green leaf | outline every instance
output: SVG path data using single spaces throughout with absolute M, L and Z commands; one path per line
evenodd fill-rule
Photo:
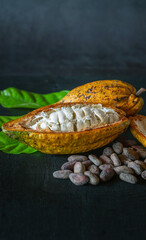
M 6 153 L 14 154 L 27 153 L 27 154 L 29 153 L 33 153 L 37 151 L 37 150 L 34 149 L 28 146 L 23 144 L 16 140 L 10 138 L 1 131 L 0 134 L 0 150 Z M 0 126 L 1 128 L 2 124 L 20 117 L 21 116 L 0 116 Z
M 69 91 L 66 90 L 58 92 L 47 94 L 40 94 L 29 92 L 28 92 L 14 88 L 8 88 L 0 92 L 0 103 L 3 107 L 10 108 L 39 108 L 57 102 L 63 98 Z M 23 144 L 16 140 L 12 139 L 7 136 L 2 132 L 0 132 L 0 150 L 6 153 L 16 154 L 25 153 L 33 153 L 38 151 L 28 146 Z M 2 125 L 2 124 L 20 117 L 21 116 L 0 116 L 0 129 Z
M 0 150 L 6 153 L 13 154 L 19 154 L 24 153 L 28 154 L 36 152 L 37 150 L 34 149 L 17 141 L 17 140 L 12 139 L 7 136 L 2 132 L 0 132 Z
M 0 103 L 3 107 L 8 108 L 31 108 L 35 109 L 38 108 L 51 104 L 55 103 L 62 99 L 69 91 L 67 90 L 63 90 L 63 91 L 46 94 L 40 94 L 29 92 L 15 88 L 11 87 L 4 90 L 0 91 Z
M 21 116 L 0 116 L 0 129 L 2 125 L 3 124 L 11 120 L 13 120 L 18 118 Z

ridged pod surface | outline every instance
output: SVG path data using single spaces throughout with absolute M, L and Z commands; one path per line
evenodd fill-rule
M 122 110 L 116 109 L 113 110 L 119 115 L 119 121 L 109 124 L 105 126 L 83 131 L 65 132 L 55 132 L 49 129 L 45 130 L 35 130 L 26 127 L 27 123 L 33 118 L 42 112 L 48 112 L 53 110 L 57 108 L 66 107 L 70 107 L 81 103 L 59 103 L 52 105 L 48 106 L 35 110 L 20 118 L 7 123 L 3 124 L 2 128 L 4 133 L 10 137 L 15 139 L 36 149 L 42 152 L 50 154 L 70 154 L 75 153 L 86 152 L 103 146 L 114 140 L 117 136 L 121 134 L 126 130 L 129 125 L 129 120 L 125 117 L 125 113 Z M 85 106 L 89 106 L 89 104 L 84 104 Z
M 136 90 L 131 84 L 118 80 L 100 80 L 102 81 L 97 81 L 88 83 L 75 88 L 68 93 L 60 102 L 64 103 L 67 102 L 77 102 L 100 103 L 106 106 L 111 106 L 121 109 L 126 112 L 127 117 L 128 116 L 133 115 L 139 112 L 141 109 L 144 103 L 143 99 L 140 96 L 136 96 Z
M 144 147 L 146 147 L 146 116 L 140 115 L 137 115 L 133 116 L 132 118 L 132 116 L 128 119 L 130 119 L 130 128 L 131 132 L 136 139 L 140 142 L 141 142 Z

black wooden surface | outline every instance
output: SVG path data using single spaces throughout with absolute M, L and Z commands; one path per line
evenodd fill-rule
M 49 75 L 56 66 L 59 71 L 67 70 L 69 68 L 85 72 L 87 68 L 91 71 L 98 69 L 116 70 L 129 69 L 133 71 L 137 68 L 141 70 L 146 68 L 146 46 L 145 42 L 146 36 L 146 29 L 145 25 L 146 19 L 146 4 L 145 0 L 79 0 L 0 0 L 0 74 L 11 75 L 15 74 L 20 75 L 45 74 Z
M 146 186 L 144 180 L 135 185 L 125 183 L 116 178 L 108 183 L 102 183 L 98 186 L 94 187 L 89 185 L 81 187 L 76 187 L 68 180 L 57 180 L 53 178 L 52 173 L 59 168 L 66 160 L 67 156 L 61 156 L 49 155 L 37 152 L 29 155 L 24 154 L 18 155 L 11 155 L 0 152 L 0 221 L 0 240 L 14 239 L 17 240 L 30 239 L 34 240 L 49 239 L 57 240 L 80 239 L 84 240 L 95 239 L 99 239 L 103 240 L 108 239 L 126 239 L 130 240 L 145 239 L 146 235 L 146 203 Z M 54 91 L 58 91 L 62 89 L 70 89 L 85 82 L 82 78 L 82 73 L 79 77 L 71 76 L 72 81 L 67 81 L 62 75 L 61 81 L 50 76 L 40 77 L 30 77 L 28 82 L 28 77 L 0 77 L 1 88 L 5 88 L 9 86 L 13 86 L 36 92 L 43 93 Z M 125 74 L 117 75 L 120 79 L 133 83 L 138 89 L 145 84 L 145 76 L 135 75 L 131 73 L 129 76 Z M 5 109 L 1 107 L 0 110 L 1 114 L 13 115 L 18 114 L 23 114 L 29 111 L 20 109 Z M 93 80 L 97 80 L 101 79 L 101 75 L 96 72 Z M 101 153 L 102 149 L 101 149 L 92 152 L 98 155 Z M 112 73 L 109 78 L 118 78 L 116 74 Z M 103 79 L 108 77 L 107 73 L 102 73 Z M 125 134 L 132 139 L 132 137 L 129 131 Z M 145 108 L 140 112 L 145 114 Z
M 133 84 L 136 88 L 145 87 L 146 71 L 146 29 L 145 25 L 146 19 L 146 0 L 140 0 L 58 0 L 0 0 L 0 90 L 11 86 L 30 91 L 41 93 L 47 93 L 67 89 L 71 89 L 79 85 L 92 81 L 104 79 L 120 79 Z M 43 154 L 38 152 L 30 155 L 11 155 L 0 152 L 0 240 L 98 240 L 137 240 L 146 239 L 146 186 L 144 180 L 135 185 L 125 183 L 116 178 L 110 182 L 96 187 L 90 186 L 77 187 L 67 180 L 63 181 L 54 179 L 51 174 L 66 161 L 67 156 L 58 156 Z M 20 115 L 26 113 L 30 110 L 18 109 L 5 109 L 0 107 L 0 115 Z M 102 148 L 92 153 L 101 154 Z M 133 138 L 131 133 L 127 131 L 126 136 Z M 144 106 L 141 114 L 146 114 L 146 110 Z

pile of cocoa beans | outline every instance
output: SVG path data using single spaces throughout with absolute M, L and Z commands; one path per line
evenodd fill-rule
M 68 161 L 61 166 L 61 170 L 56 171 L 52 174 L 55 178 L 64 179 L 69 179 L 74 184 L 78 186 L 84 185 L 88 183 L 92 185 L 98 185 L 101 181 L 105 182 L 111 180 L 117 174 L 121 180 L 133 184 L 137 183 L 139 176 L 146 180 L 146 150 L 143 146 L 139 145 L 133 140 L 125 140 L 123 141 L 118 141 L 113 143 L 111 147 L 104 148 L 102 155 L 98 156 L 91 154 L 87 156 L 81 155 L 72 155 L 68 157 Z

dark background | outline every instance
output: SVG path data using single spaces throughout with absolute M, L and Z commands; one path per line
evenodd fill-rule
M 11 86 L 30 91 L 41 93 L 47 93 L 64 89 L 71 89 L 86 82 L 103 79 L 120 79 L 133 84 L 136 88 L 145 87 L 146 67 L 146 1 L 130 0 L 67 0 L 0 0 L 0 90 Z M 0 240 L 39 240 L 43 239 L 56 240 L 85 240 L 94 239 L 103 240 L 108 239 L 129 240 L 146 239 L 146 233 L 146 193 L 145 182 L 141 180 L 137 185 L 131 185 L 115 179 L 108 183 L 94 187 L 90 186 L 76 187 L 68 181 L 58 181 L 52 177 L 53 171 L 57 170 L 66 160 L 66 156 L 58 156 L 43 154 L 38 152 L 30 155 L 11 155 L 0 152 Z M 0 107 L 0 115 L 22 115 L 30 110 L 6 109 Z M 99 155 L 103 149 L 92 152 Z M 146 114 L 144 106 L 141 114 Z M 128 137 L 132 138 L 131 133 L 127 132 Z

